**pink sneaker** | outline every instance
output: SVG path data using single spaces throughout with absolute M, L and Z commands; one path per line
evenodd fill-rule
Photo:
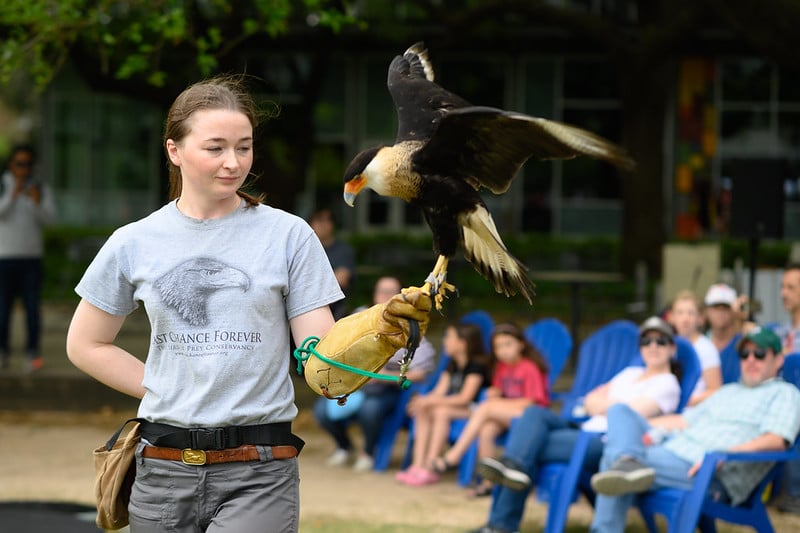
M 437 483 L 439 480 L 439 475 L 434 472 L 422 469 L 417 469 L 406 479 L 405 483 L 411 486 L 423 486 Z
M 415 467 L 409 467 L 408 469 L 399 471 L 395 474 L 395 479 L 402 483 L 406 483 L 413 473 L 412 469 Z
M 411 464 L 406 470 L 397 472 L 395 476 L 396 480 L 402 483 L 408 483 L 408 480 L 416 476 L 422 469 Z

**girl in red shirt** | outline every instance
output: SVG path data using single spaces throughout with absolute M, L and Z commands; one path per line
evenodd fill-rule
M 496 438 L 509 429 L 512 419 L 519 417 L 527 407 L 533 404 L 548 407 L 550 402 L 547 378 L 547 366 L 543 357 L 534 346 L 526 340 L 522 330 L 514 323 L 502 323 L 497 325 L 492 334 L 492 384 L 486 391 L 485 400 L 478 404 L 470 416 L 467 424 L 457 440 L 447 452 L 433 461 L 432 468 L 440 474 L 455 467 L 477 437 L 479 458 L 494 456 Z M 491 494 L 492 485 L 484 481 L 473 490 L 476 497 Z

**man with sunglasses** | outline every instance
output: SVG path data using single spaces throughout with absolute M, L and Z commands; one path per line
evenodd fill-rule
M 794 441 L 800 428 L 800 391 L 793 385 L 777 377 L 783 362 L 782 345 L 779 337 L 771 330 L 755 326 L 737 344 L 741 367 L 740 382 L 726 384 L 691 411 L 681 415 L 670 415 L 646 420 L 623 404 L 612 406 L 608 414 L 608 437 L 601 462 L 601 471 L 592 477 L 592 486 L 597 493 L 592 532 L 624 532 L 627 511 L 633 501 L 633 494 L 654 488 L 667 487 L 691 489 L 694 475 L 698 470 L 706 452 L 714 450 L 743 451 L 766 451 L 783 450 Z M 737 463 L 725 463 L 719 470 L 709 490 L 712 498 L 735 505 L 744 501 L 769 468 L 769 464 Z M 655 427 L 669 433 L 667 439 L 661 443 L 648 446 L 644 437 Z
M 43 242 L 42 227 L 54 220 L 55 212 L 52 197 L 44 186 L 36 180 L 33 171 L 34 161 L 34 149 L 27 145 L 19 145 L 12 148 L 5 171 L 0 179 L 0 368 L 7 368 L 9 364 L 10 348 L 9 332 L 14 301 L 18 296 L 22 299 L 26 314 L 27 339 L 25 350 L 28 357 L 27 370 L 38 370 L 42 363 L 40 351 L 40 294 L 43 277 Z

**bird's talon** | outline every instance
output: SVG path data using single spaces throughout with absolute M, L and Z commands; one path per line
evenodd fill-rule
M 444 298 L 441 294 L 437 294 L 434 296 L 435 306 L 437 310 L 441 315 L 442 313 L 443 305 L 442 305 Z

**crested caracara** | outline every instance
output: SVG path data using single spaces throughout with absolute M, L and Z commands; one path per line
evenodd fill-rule
M 634 164 L 622 149 L 597 135 L 573 126 L 549 120 L 494 108 L 473 106 L 463 99 L 435 84 L 433 70 L 423 43 L 416 43 L 394 59 L 389 66 L 387 85 L 398 113 L 398 129 L 395 145 L 372 147 L 356 155 L 345 171 L 344 201 L 352 206 L 357 194 L 366 186 L 381 195 L 397 197 L 421 209 L 433 235 L 433 248 L 438 257 L 435 267 L 427 279 L 439 310 L 446 291 L 455 289 L 446 280 L 447 265 L 460 244 L 466 257 L 482 275 L 492 282 L 497 292 L 509 296 L 519 292 L 532 303 L 533 285 L 526 274 L 527 268 L 511 255 L 501 240 L 492 218 L 478 192 L 482 186 L 497 194 L 505 193 L 524 162 L 531 157 L 542 159 L 566 159 L 584 155 L 603 160 L 629 170 Z

